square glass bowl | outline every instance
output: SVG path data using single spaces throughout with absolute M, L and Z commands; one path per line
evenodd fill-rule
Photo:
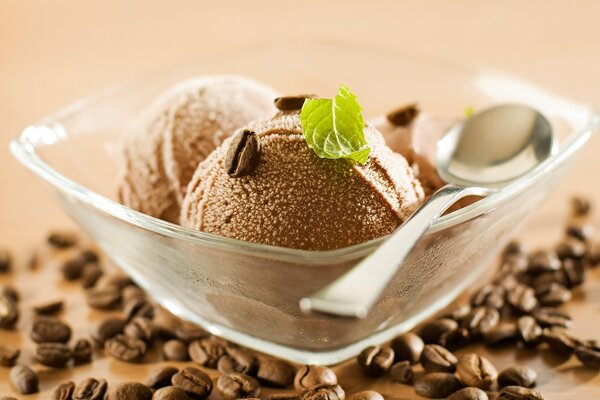
M 196 323 L 217 335 L 257 350 L 307 364 L 332 364 L 351 357 L 369 345 L 386 341 L 444 307 L 487 268 L 489 261 L 555 187 L 568 170 L 578 149 L 587 141 L 600 120 L 589 108 L 556 96 L 514 78 L 494 72 L 425 57 L 336 43 L 300 41 L 237 52 L 193 63 L 183 68 L 84 99 L 28 128 L 10 145 L 14 155 L 39 177 L 53 197 L 119 266 L 162 305 L 178 316 Z M 349 319 L 303 314 L 298 301 L 339 276 L 379 245 L 383 239 L 332 251 L 304 251 L 243 242 L 196 231 L 155 219 L 119 204 L 114 199 L 120 137 L 128 125 L 158 94 L 179 80 L 210 73 L 240 73 L 268 83 L 285 94 L 310 93 L 332 96 L 343 82 L 358 94 L 368 119 L 404 103 L 418 101 L 422 109 L 436 115 L 461 116 L 467 106 L 477 109 L 504 102 L 526 103 L 540 110 L 551 120 L 559 141 L 559 151 L 543 164 L 498 193 L 440 219 L 417 244 L 369 315 L 363 319 Z

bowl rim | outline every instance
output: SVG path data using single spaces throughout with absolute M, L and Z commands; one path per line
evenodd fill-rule
M 388 237 L 386 236 L 335 250 L 316 251 L 295 249 L 244 241 L 225 237 L 188 228 L 152 217 L 130 208 L 93 191 L 64 176 L 40 158 L 36 151 L 39 141 L 32 140 L 32 133 L 40 129 L 51 129 L 66 136 L 66 132 L 59 121 L 136 86 L 135 82 L 105 89 L 76 101 L 55 113 L 43 118 L 39 123 L 29 126 L 16 138 L 11 141 L 10 150 L 18 161 L 48 183 L 75 198 L 113 217 L 141 228 L 170 237 L 239 253 L 302 264 L 306 263 L 324 265 L 333 261 L 340 262 L 356 259 L 367 254 Z M 504 188 L 479 201 L 440 218 L 426 232 L 426 236 L 449 228 L 492 211 L 501 201 L 526 189 L 530 184 L 559 166 L 583 146 L 600 125 L 600 116 L 589 107 L 569 101 L 569 103 L 576 104 L 586 113 L 586 120 L 582 127 L 574 130 L 556 152 L 542 163 Z M 506 73 L 497 71 L 491 68 L 471 65 L 446 59 L 402 53 L 405 58 L 433 64 L 441 65 L 470 74 L 498 79 L 505 79 L 538 91 L 537 86 Z M 317 45 L 338 46 L 339 43 L 320 43 Z M 137 84 L 151 81 L 151 76 L 138 82 Z M 369 50 L 384 51 L 367 45 Z M 363 46 L 350 46 L 359 50 Z M 395 52 L 387 51 L 388 55 Z

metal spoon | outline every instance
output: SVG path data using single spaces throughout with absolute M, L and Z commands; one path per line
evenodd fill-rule
M 556 151 L 554 136 L 548 120 L 538 111 L 524 105 L 508 104 L 489 108 L 452 127 L 436 145 L 436 166 L 438 173 L 448 184 L 433 194 L 420 208 L 375 251 L 346 273 L 311 296 L 300 301 L 300 307 L 305 311 L 315 311 L 340 316 L 364 318 L 413 247 L 430 226 L 455 202 L 468 195 L 486 196 L 499 190 L 541 163 Z

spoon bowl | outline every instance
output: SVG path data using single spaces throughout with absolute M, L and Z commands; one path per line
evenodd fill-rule
M 453 204 L 462 198 L 471 195 L 486 196 L 506 186 L 550 157 L 556 150 L 554 135 L 549 122 L 543 115 L 531 107 L 515 104 L 505 104 L 486 109 L 451 128 L 438 143 L 436 149 L 436 166 L 438 173 L 448 184 L 436 192 L 401 226 L 380 247 L 343 275 L 311 296 L 300 301 L 300 307 L 306 312 L 315 311 L 331 315 L 363 318 L 380 296 L 408 254 L 427 229 L 437 219 Z
M 436 166 L 438 174 L 446 182 L 466 186 L 474 185 L 483 187 L 500 188 L 526 173 L 557 151 L 556 144 L 550 123 L 544 116 L 534 109 L 525 105 L 507 104 L 487 109 L 468 119 L 452 127 L 436 145 Z

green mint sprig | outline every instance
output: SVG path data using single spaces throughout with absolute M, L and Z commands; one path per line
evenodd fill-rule
M 366 162 L 370 153 L 370 148 L 365 138 L 364 131 L 364 119 L 362 113 L 362 108 L 357 98 L 346 85 L 342 85 L 334 99 L 306 99 L 303 105 L 300 116 L 303 134 L 309 146 L 320 158 L 335 159 L 344 158 L 353 160 L 362 164 Z

